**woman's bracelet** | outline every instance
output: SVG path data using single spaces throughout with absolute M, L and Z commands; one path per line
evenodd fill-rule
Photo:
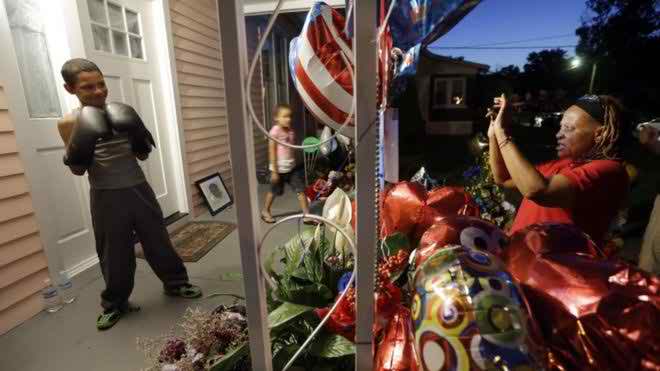
M 512 143 L 512 138 L 509 136 L 508 136 L 500 143 L 498 143 L 499 148 L 502 149 L 509 144 Z

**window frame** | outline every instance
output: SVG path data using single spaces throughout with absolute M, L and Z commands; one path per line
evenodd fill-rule
M 140 12 L 113 1 L 109 0 L 103 0 L 104 13 L 105 17 L 105 23 L 101 23 L 93 19 L 90 12 L 89 0 L 86 0 L 87 10 L 91 33 L 91 40 L 94 51 L 111 57 L 127 59 L 136 62 L 148 62 L 144 40 L 142 16 Z M 93 31 L 93 25 L 103 29 L 108 33 L 109 39 L 110 51 L 97 49 Z M 120 8 L 123 24 L 123 29 L 115 28 L 110 21 L 110 5 Z M 127 54 L 120 54 L 116 52 L 115 42 L 113 34 L 113 31 L 122 34 L 126 43 L 125 45 Z M 129 31 L 127 12 L 136 14 L 139 34 Z M 131 37 L 139 39 L 142 56 L 141 58 L 135 57 L 131 47 Z
M 430 81 L 430 95 L 429 97 L 431 109 L 463 109 L 468 108 L 466 103 L 467 93 L 467 77 L 463 75 L 432 75 Z M 452 104 L 454 83 L 460 80 L 461 87 L 463 94 L 463 100 L 461 104 Z M 436 92 L 436 84 L 439 82 L 445 82 L 445 103 L 439 103 L 435 101 Z

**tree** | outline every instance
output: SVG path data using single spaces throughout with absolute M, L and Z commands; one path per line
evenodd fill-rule
M 628 107 L 637 110 L 644 110 L 658 114 L 660 110 L 657 103 L 660 99 L 660 90 L 658 86 L 657 71 L 658 62 L 657 57 L 660 53 L 660 6 L 657 0 L 587 0 L 586 5 L 590 16 L 583 19 L 581 27 L 576 30 L 579 40 L 577 51 L 578 55 L 583 56 L 588 63 L 598 63 L 598 69 L 595 88 L 597 93 L 606 93 L 620 96 Z
M 560 88 L 566 88 L 567 71 L 568 61 L 566 57 L 566 51 L 562 49 L 550 49 L 530 53 L 527 58 L 527 62 L 524 67 L 524 75 L 525 85 L 527 88 L 535 91 L 540 89 L 553 90 Z
M 521 72 L 519 67 L 515 65 L 510 65 L 503 67 L 496 72 L 498 74 L 503 77 L 508 78 L 518 78 Z

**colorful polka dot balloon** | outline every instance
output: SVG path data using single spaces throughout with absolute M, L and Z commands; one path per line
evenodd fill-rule
M 415 263 L 418 268 L 425 260 L 447 245 L 460 245 L 485 251 L 497 255 L 501 253 L 508 241 L 506 234 L 495 225 L 487 221 L 474 217 L 468 216 L 455 215 L 445 217 L 435 223 L 423 234 L 418 247 L 415 258 Z
M 414 277 L 415 292 L 412 307 L 412 317 L 415 328 L 415 346 L 420 359 L 421 369 L 431 371 L 488 370 L 537 370 L 536 363 L 530 351 L 530 344 L 526 326 L 528 317 L 520 289 L 505 270 L 501 261 L 490 253 L 466 246 L 452 245 L 444 248 L 427 258 L 417 270 Z

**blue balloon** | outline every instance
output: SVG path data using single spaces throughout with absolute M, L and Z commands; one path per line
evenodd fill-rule
M 345 272 L 341 277 L 338 282 L 338 290 L 340 293 L 344 291 L 344 290 L 347 286 L 350 280 L 352 273 L 353 272 Z
M 389 24 L 394 46 L 406 51 L 418 44 L 425 46 L 441 37 L 449 31 L 481 1 L 479 0 L 395 0 L 397 2 L 389 20 Z

